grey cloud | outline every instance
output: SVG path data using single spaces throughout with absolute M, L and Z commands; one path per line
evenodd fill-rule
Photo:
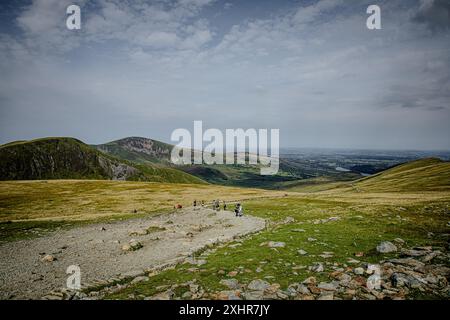
M 447 30 L 450 28 L 450 1 L 446 0 L 421 0 L 421 5 L 417 12 L 413 17 L 413 21 L 426 24 L 432 31 L 436 31 Z

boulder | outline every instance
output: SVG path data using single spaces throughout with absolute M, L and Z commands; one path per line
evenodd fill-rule
M 255 280 L 253 280 L 249 283 L 247 287 L 249 290 L 256 291 L 263 291 L 267 289 L 270 285 L 269 283 L 263 280 L 259 279 Z
M 376 248 L 377 252 L 382 253 L 388 253 L 395 252 L 397 251 L 397 247 L 392 243 L 388 241 L 383 241 L 385 242 L 381 242 Z

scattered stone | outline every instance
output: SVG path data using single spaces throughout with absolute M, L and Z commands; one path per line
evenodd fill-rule
M 133 284 L 141 282 L 149 281 L 149 277 L 145 276 L 139 276 L 135 278 L 131 281 L 131 284 Z
M 220 281 L 220 285 L 221 284 L 229 288 L 230 289 L 235 290 L 240 288 L 239 282 L 235 279 L 224 279 Z
M 317 299 L 318 300 L 333 300 L 334 298 L 334 297 L 333 293 L 325 292 L 321 294 L 320 295 Z
M 232 271 L 227 274 L 229 277 L 234 277 L 239 273 L 236 271 Z
M 137 240 L 131 239 L 133 240 L 130 240 L 129 244 L 126 244 L 122 246 L 122 250 L 125 251 L 134 251 L 138 250 L 144 246 L 139 242 Z
M 335 291 L 337 289 L 338 285 L 338 284 L 332 282 L 330 283 L 320 282 L 317 287 L 322 290 L 331 291 Z
M 395 238 L 393 241 L 398 244 L 401 245 L 405 244 L 405 241 L 403 239 L 399 238 Z
M 312 270 L 310 271 L 317 272 L 323 272 L 324 270 L 323 264 L 321 263 L 316 263 L 308 269 Z
M 146 229 L 142 229 L 138 230 L 135 230 L 130 232 L 129 235 L 132 236 L 141 236 L 146 235 L 148 234 L 148 230 Z
M 381 242 L 376 248 L 377 251 L 381 253 L 388 253 L 395 252 L 397 251 L 397 247 L 392 243 L 388 241 L 383 241 L 385 242 Z
M 278 242 L 270 241 L 267 243 L 268 247 L 273 248 L 280 248 L 285 247 L 285 242 Z
M 299 255 L 306 255 L 307 253 L 305 250 L 301 249 L 300 249 L 297 251 Z
M 435 251 L 431 253 L 430 253 L 423 258 L 422 261 L 425 262 L 429 262 L 436 257 L 442 253 L 439 251 Z
M 216 299 L 221 300 L 241 300 L 240 294 L 241 295 L 240 291 L 236 290 L 237 291 L 226 290 L 225 291 L 221 291 L 216 294 Z
M 363 275 L 364 273 L 364 269 L 361 267 L 357 267 L 359 268 L 356 268 L 352 271 L 357 275 Z
M 270 285 L 269 283 L 263 280 L 259 279 L 255 280 L 253 280 L 249 283 L 247 287 L 249 290 L 258 291 L 263 291 L 269 287 Z
M 305 285 L 314 284 L 316 283 L 316 278 L 312 276 L 313 277 L 309 277 L 302 282 L 302 284 L 307 284 Z
M 47 254 L 49 255 L 45 255 L 41 260 L 43 262 L 52 262 L 56 260 L 56 259 L 53 255 Z
M 347 260 L 347 263 L 352 264 L 356 264 L 360 263 L 360 261 L 356 259 L 351 258 Z
M 328 252 L 326 251 L 324 252 L 320 255 L 318 256 L 323 258 L 325 259 L 330 258 L 334 256 L 334 253 L 332 252 Z

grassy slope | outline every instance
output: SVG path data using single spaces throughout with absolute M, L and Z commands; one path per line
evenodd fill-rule
M 380 192 L 417 191 L 450 191 L 450 162 L 445 162 L 441 160 L 433 158 L 428 158 L 407 163 L 395 167 L 372 176 L 360 180 L 355 183 L 355 187 L 365 191 Z

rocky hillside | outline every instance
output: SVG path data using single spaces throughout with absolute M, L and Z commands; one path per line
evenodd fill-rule
M 139 137 L 128 137 L 122 139 L 99 145 L 93 145 L 95 148 L 103 152 L 114 156 L 121 159 L 125 159 L 137 163 L 170 163 L 170 155 L 173 145 L 167 144 L 156 140 Z
M 7 180 L 63 179 L 100 179 L 154 181 L 196 183 L 201 183 L 201 180 L 178 170 L 145 166 L 138 166 L 103 153 L 74 138 L 44 138 L 30 141 L 22 141 L 10 143 L 0 146 L 0 180 Z

